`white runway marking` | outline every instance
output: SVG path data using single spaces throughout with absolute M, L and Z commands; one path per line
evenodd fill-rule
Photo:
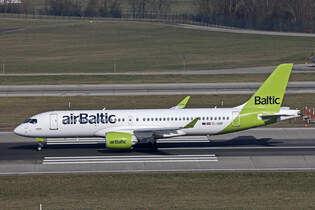
M 99 163 L 108 164 L 131 163 L 163 163 L 186 162 L 217 162 L 218 160 L 214 153 L 209 155 L 157 155 L 135 156 L 89 156 L 67 157 L 44 157 L 43 162 L 44 165 L 51 164 L 90 164 Z

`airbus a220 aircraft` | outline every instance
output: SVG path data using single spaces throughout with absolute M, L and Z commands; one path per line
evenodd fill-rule
M 235 132 L 266 125 L 289 119 L 299 117 L 300 111 L 281 106 L 293 64 L 283 64 L 278 66 L 268 78 L 261 86 L 251 97 L 248 101 L 241 105 L 233 108 L 205 108 L 183 109 L 189 98 L 185 98 L 179 105 L 170 109 L 141 109 L 119 110 L 92 110 L 52 111 L 38 114 L 33 116 L 15 128 L 14 133 L 21 136 L 31 137 L 35 137 L 38 142 L 38 150 L 41 150 L 46 138 L 70 138 L 99 137 L 105 138 L 106 146 L 109 149 L 132 149 L 137 143 L 150 143 L 152 148 L 156 149 L 156 139 L 166 138 L 179 136 L 206 135 L 217 135 Z

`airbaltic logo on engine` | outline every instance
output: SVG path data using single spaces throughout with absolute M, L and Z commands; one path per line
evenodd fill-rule
M 122 139 L 118 140 L 110 140 L 110 144 L 126 144 L 127 141 L 125 139 Z
M 261 96 L 255 96 L 255 105 L 266 105 L 270 104 L 271 105 L 276 104 L 280 104 L 280 98 L 273 96 L 259 97 Z
M 114 123 L 116 122 L 115 115 L 108 115 L 108 113 L 98 113 L 94 115 L 90 115 L 86 113 L 81 113 L 77 115 L 72 114 L 63 116 L 62 124 L 76 124 L 78 123 L 83 124 L 97 124 Z

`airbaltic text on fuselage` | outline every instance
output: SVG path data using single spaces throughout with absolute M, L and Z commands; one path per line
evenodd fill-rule
M 63 118 L 62 121 L 63 124 L 78 124 L 76 123 L 85 124 L 100 124 L 111 123 L 115 123 L 116 121 L 115 115 L 110 115 L 107 113 L 99 113 L 93 114 L 82 113 L 75 115 L 76 114 L 65 115 L 61 118 Z
M 273 104 L 280 104 L 280 98 L 273 96 L 259 97 L 261 96 L 255 96 L 255 105 L 259 105 L 262 104 L 260 105 Z

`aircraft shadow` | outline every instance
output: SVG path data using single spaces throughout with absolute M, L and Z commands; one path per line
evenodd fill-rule
M 208 142 L 195 142 L 175 143 L 160 143 L 159 146 L 164 148 L 181 147 L 229 147 L 233 146 L 237 147 L 248 146 L 275 146 L 284 142 L 280 141 L 274 140 L 271 138 L 262 138 L 258 139 L 253 136 L 240 136 L 235 138 L 227 140 L 215 140 Z
M 253 136 L 240 136 L 232 139 L 220 140 L 208 142 L 186 142 L 180 143 L 176 142 L 172 143 L 171 142 L 163 143 L 157 143 L 158 148 L 175 148 L 196 147 L 233 147 L 233 146 L 241 148 L 243 146 L 259 146 L 274 147 L 284 142 L 278 140 L 274 140 L 270 138 L 262 138 L 258 139 Z M 42 150 L 74 150 L 78 149 L 78 150 L 82 149 L 86 150 L 90 149 L 94 149 L 101 153 L 111 153 L 115 154 L 124 152 L 125 153 L 129 153 L 124 150 L 109 150 L 105 148 L 105 144 L 101 143 L 97 144 L 83 144 L 75 145 L 77 144 L 67 145 L 46 145 Z M 144 152 L 150 154 L 168 154 L 167 152 L 159 150 L 156 151 L 151 149 L 147 144 L 139 144 L 132 150 L 129 152 Z M 28 144 L 9 146 L 8 149 L 13 150 L 25 150 L 23 151 L 32 150 L 36 150 L 37 146 L 35 142 L 34 144 L 29 143 Z

